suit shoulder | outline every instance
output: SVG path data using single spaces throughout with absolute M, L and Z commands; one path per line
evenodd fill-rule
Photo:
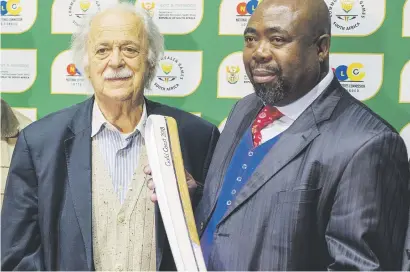
M 389 133 L 398 134 L 395 128 L 383 118 L 375 112 L 360 101 L 356 99 L 349 94 L 346 94 L 341 100 L 335 110 L 335 115 L 332 119 L 338 119 L 341 121 L 336 122 L 340 127 L 349 131 L 353 135 L 358 135 L 367 136 L 363 138 L 369 138 L 375 135 L 383 133 Z
M 89 100 L 70 106 L 49 114 L 36 121 L 33 122 L 24 128 L 24 132 L 26 136 L 32 137 L 38 135 L 56 135 L 58 132 L 65 131 L 72 120 L 77 111 Z

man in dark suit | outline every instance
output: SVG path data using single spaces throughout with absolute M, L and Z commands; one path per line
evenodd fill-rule
M 163 49 L 163 40 L 161 34 L 148 15 L 131 4 L 122 4 L 94 15 L 73 39 L 73 50 L 93 86 L 94 96 L 84 102 L 49 115 L 25 128 L 19 136 L 12 159 L 6 186 L 1 219 L 1 270 L 171 270 L 175 268 L 158 208 L 151 200 L 152 192 L 148 189 L 143 168 L 148 164 L 144 141 L 145 122 L 148 115 L 155 114 L 170 116 L 176 119 L 185 167 L 200 184 L 204 181 L 219 133 L 215 126 L 191 114 L 146 99 L 143 94 L 144 88 L 150 85 Z M 201 193 L 199 189 L 193 193 L 193 202 L 198 201 Z M 196 190 L 196 184 L 189 183 L 190 188 Z
M 264 0 L 254 11 L 244 33 L 243 62 L 256 92 L 240 100 L 233 108 L 216 147 L 206 180 L 203 196 L 196 210 L 197 227 L 200 231 L 202 249 L 208 270 L 400 270 L 409 208 L 409 169 L 404 141 L 390 125 L 347 92 L 339 83 L 329 68 L 329 55 L 331 24 L 326 4 L 321 0 Z

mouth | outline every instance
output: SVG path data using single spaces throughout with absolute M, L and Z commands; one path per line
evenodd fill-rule
M 260 83 L 265 83 L 273 81 L 277 76 L 275 72 L 268 70 L 261 69 L 257 69 L 252 71 L 252 74 L 254 82 L 257 83 L 262 84 Z
M 131 77 L 124 77 L 122 78 L 106 78 L 105 80 L 109 82 L 121 82 L 129 80 Z

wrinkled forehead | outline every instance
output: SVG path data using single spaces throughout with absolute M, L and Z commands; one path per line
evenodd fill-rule
M 278 4 L 260 5 L 255 11 L 252 15 L 248 23 L 247 28 L 255 29 L 259 32 L 264 32 L 268 31 L 272 29 L 278 30 L 282 30 L 292 35 L 296 35 L 300 34 L 302 25 L 309 22 L 303 22 L 303 12 L 296 5 L 289 3 L 285 4 Z
M 92 21 L 90 28 L 89 42 L 94 43 L 103 42 L 120 42 L 123 40 L 128 40 L 135 41 L 141 43 L 145 43 L 145 37 L 146 39 L 144 24 L 142 19 L 130 13 L 115 13 L 97 17 Z

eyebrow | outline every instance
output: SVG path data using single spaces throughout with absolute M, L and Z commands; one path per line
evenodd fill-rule
M 140 44 L 140 43 L 135 41 L 129 40 L 125 40 L 120 42 L 119 41 L 120 46 L 128 45 L 133 44 L 131 45 L 139 46 Z M 97 43 L 97 46 L 109 46 L 113 43 L 111 42 L 103 41 L 99 43 Z
M 265 28 L 265 33 L 279 33 L 287 35 L 289 35 L 288 31 L 287 31 L 280 27 L 270 27 L 266 29 Z M 257 33 L 256 29 L 251 27 L 247 27 L 244 32 L 244 35 L 249 34 L 257 34 Z
M 256 34 L 257 33 L 256 29 L 255 29 L 251 27 L 247 27 L 244 32 L 244 35 L 249 34 Z

